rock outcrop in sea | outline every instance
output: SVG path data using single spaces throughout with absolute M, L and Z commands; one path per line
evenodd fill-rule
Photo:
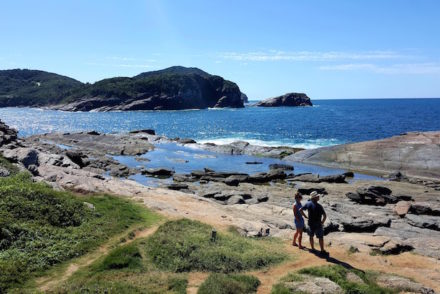
M 312 106 L 312 103 L 310 99 L 306 94 L 302 93 L 287 93 L 287 94 L 280 96 L 272 98 L 267 99 L 259 102 L 255 104 L 255 106 L 264 107 L 285 107 L 283 106 L 289 107 L 308 106 Z

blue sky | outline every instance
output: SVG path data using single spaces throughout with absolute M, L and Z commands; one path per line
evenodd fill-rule
M 49 0 L 31 1 L 0 1 L 0 69 L 19 68 L 41 69 L 70 76 L 79 80 L 91 82 L 111 76 L 131 76 L 141 72 L 163 68 L 174 65 L 195 66 L 233 81 L 254 101 L 294 91 L 306 93 L 313 99 L 351 98 L 440 97 L 440 0 L 377 0 L 359 1 L 351 0 L 293 1 L 225 0 L 123 1 Z

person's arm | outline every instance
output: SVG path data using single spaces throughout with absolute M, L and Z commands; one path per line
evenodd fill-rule
M 303 216 L 303 217 L 307 219 L 308 217 L 305 215 L 304 210 L 307 206 L 307 204 L 305 205 L 302 207 L 301 207 L 299 211 L 300 211 L 300 212 Z
M 327 218 L 327 216 L 325 211 L 322 207 L 323 217 L 323 218 L 321 223 L 324 224 Z

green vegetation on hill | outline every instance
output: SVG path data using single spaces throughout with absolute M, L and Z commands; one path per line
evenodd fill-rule
M 0 70 L 0 107 L 15 106 L 36 106 L 59 105 L 67 103 L 78 102 L 83 99 L 92 100 L 68 110 L 81 110 L 86 111 L 101 107 L 122 107 L 126 103 L 130 103 L 147 98 L 151 100 L 133 106 L 129 110 L 144 109 L 182 109 L 215 107 L 243 107 L 240 90 L 235 83 L 225 80 L 219 76 L 211 75 L 197 68 L 190 68 L 175 66 L 161 70 L 142 73 L 134 77 L 117 77 L 105 79 L 92 84 L 85 84 L 70 78 L 55 74 L 37 70 Z M 218 104 L 222 97 L 222 101 Z
M 0 107 L 15 106 L 41 106 L 58 103 L 65 97 L 71 94 L 73 90 L 81 86 L 82 83 L 74 79 L 56 74 L 38 70 L 16 69 L 11 70 L 0 70 Z
M 31 277 L 40 275 L 46 270 L 69 259 L 79 256 L 97 247 L 111 236 L 122 232 L 133 226 L 146 226 L 156 221 L 158 216 L 131 202 L 115 197 L 103 195 L 87 196 L 75 196 L 68 192 L 55 191 L 46 184 L 32 182 L 29 175 L 21 173 L 10 177 L 0 179 L 0 294 L 9 288 L 19 287 Z M 94 209 L 89 208 L 84 202 L 92 203 Z
M 154 235 L 149 238 L 145 247 L 147 254 L 158 268 L 175 272 L 197 271 L 208 271 L 228 273 L 252 269 L 258 269 L 281 262 L 286 258 L 286 254 L 282 252 L 281 245 L 269 239 L 265 240 L 250 239 L 231 233 L 218 233 L 217 241 L 211 241 L 211 226 L 199 222 L 185 219 L 174 221 L 169 221 L 161 226 Z
M 225 274 L 213 273 L 202 283 L 198 291 L 198 294 L 228 294 L 232 293 L 237 294 L 245 294 L 256 293 L 257 289 L 260 284 L 260 282 L 256 277 L 247 275 L 231 274 Z

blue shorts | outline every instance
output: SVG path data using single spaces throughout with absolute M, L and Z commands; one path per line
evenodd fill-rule
M 322 224 L 318 224 L 312 225 L 309 224 L 309 226 L 307 232 L 310 237 L 313 237 L 314 235 L 318 238 L 323 238 L 324 234 L 324 232 Z
M 304 229 L 304 219 L 300 218 L 299 222 L 296 218 L 295 218 L 294 222 L 296 227 L 296 229 Z

